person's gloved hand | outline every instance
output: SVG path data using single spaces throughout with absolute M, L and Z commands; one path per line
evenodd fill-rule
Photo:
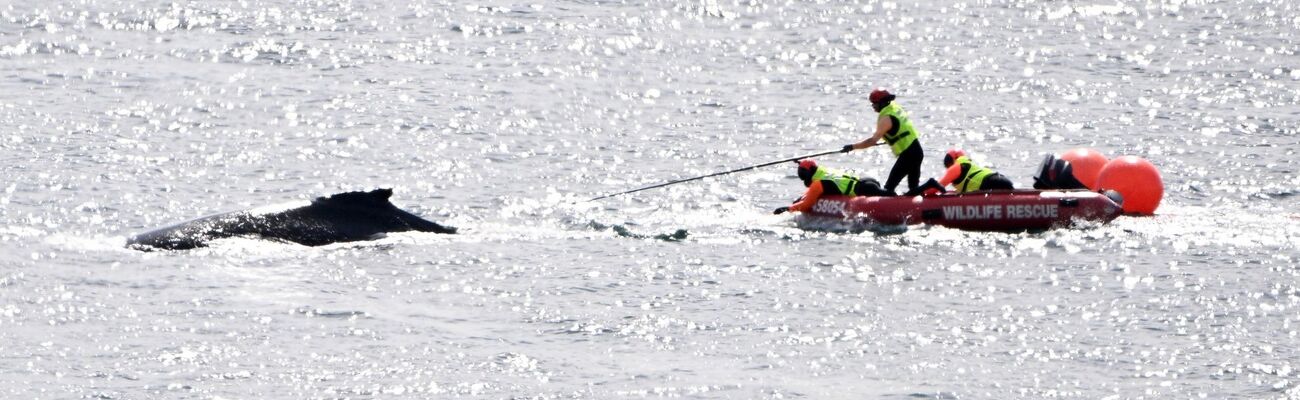
M 773 214 L 776 215 L 782 214 L 789 211 L 789 207 L 779 207 L 774 210 Z
M 849 145 L 845 145 L 841 150 L 842 153 L 846 153 L 851 151 L 855 149 L 853 147 L 854 145 L 852 144 L 847 144 Z

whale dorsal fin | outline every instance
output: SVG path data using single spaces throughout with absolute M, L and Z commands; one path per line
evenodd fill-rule
M 390 204 L 388 199 L 392 196 L 392 188 L 382 188 L 366 192 L 359 191 L 340 193 L 332 195 L 328 197 L 318 197 L 315 202 L 325 202 L 339 204 L 355 204 L 378 205 Z

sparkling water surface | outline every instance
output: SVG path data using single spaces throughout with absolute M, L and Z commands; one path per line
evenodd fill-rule
M 866 398 L 1300 398 L 1300 208 L 1297 203 L 1300 114 L 1300 2 L 1278 1 L 1052 2 L 1048 1 L 822 2 L 591 2 L 117 1 L 0 1 L 0 385 L 3 398 Z M 924 174 L 939 175 L 942 150 L 961 146 L 1026 188 L 1042 155 L 1080 147 L 1146 158 L 1161 169 L 1167 193 L 1156 216 L 1040 233 L 976 233 L 929 227 L 864 232 L 806 228 L 797 218 L 769 214 L 803 192 L 791 164 L 591 202 L 596 195 L 827 150 L 865 138 L 875 119 L 865 95 L 877 86 L 891 88 L 912 114 L 927 152 Z M 122 247 L 130 234 L 197 216 L 382 187 L 393 187 L 395 205 L 462 230 L 460 235 L 400 233 L 374 241 L 310 247 L 239 238 L 188 252 L 139 252 Z M 893 160 L 887 149 L 819 158 L 819 162 L 883 180 Z

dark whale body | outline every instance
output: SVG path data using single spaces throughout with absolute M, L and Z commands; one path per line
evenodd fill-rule
M 248 210 L 217 214 L 134 235 L 128 239 L 128 247 L 144 250 L 157 249 L 180 250 L 205 246 L 211 240 L 240 236 L 249 236 L 280 240 L 311 246 L 318 246 L 333 243 L 373 239 L 389 232 L 419 231 L 451 234 L 456 232 L 456 228 L 443 226 L 397 208 L 387 200 L 392 196 L 392 189 L 380 189 L 368 192 L 349 192 L 318 198 L 303 206 L 267 212 Z

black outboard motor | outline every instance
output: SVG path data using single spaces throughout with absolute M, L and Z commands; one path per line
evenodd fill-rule
M 1123 197 L 1118 191 L 1112 190 L 1106 189 L 1108 190 L 1102 190 L 1103 195 L 1104 195 L 1111 200 L 1117 205 L 1122 207 L 1123 203 Z
M 1053 154 L 1048 154 L 1040 165 L 1038 175 L 1034 177 L 1034 183 L 1033 187 L 1040 190 L 1047 189 L 1086 189 L 1088 188 L 1074 177 L 1069 161 L 1059 159 Z

